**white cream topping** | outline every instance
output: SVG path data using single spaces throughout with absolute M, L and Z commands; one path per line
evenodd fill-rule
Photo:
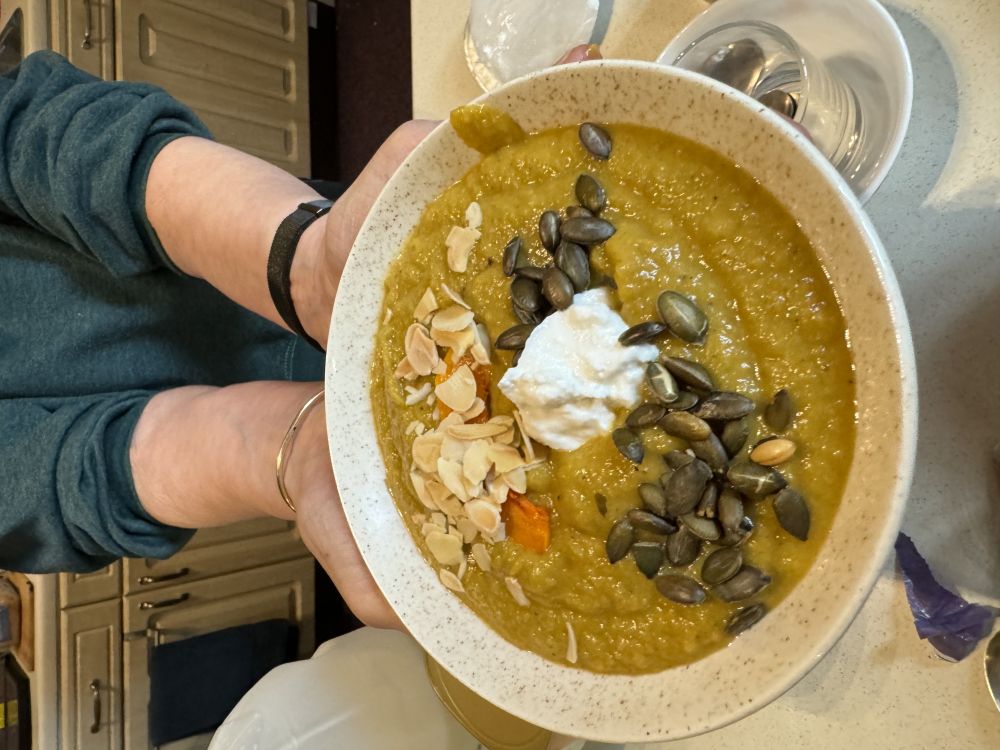
M 499 388 L 519 408 L 526 432 L 533 438 L 555 449 L 568 451 L 576 449 L 592 438 L 610 432 L 614 424 L 614 410 L 637 404 L 647 362 L 657 359 L 659 352 L 653 345 L 622 346 L 617 339 L 628 325 L 609 305 L 609 295 L 605 289 L 594 289 L 576 295 L 570 308 L 552 314 L 536 327 L 527 340 L 517 366 L 508 370 L 500 381 Z

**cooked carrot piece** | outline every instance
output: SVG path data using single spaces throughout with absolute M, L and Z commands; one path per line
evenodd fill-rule
M 522 495 L 511 490 L 502 509 L 502 519 L 505 523 L 506 535 L 526 548 L 539 553 L 544 553 L 550 545 L 550 517 L 547 509 L 532 502 Z
M 491 379 L 491 368 L 487 365 L 477 365 L 471 354 L 467 353 L 456 361 L 453 357 L 453 352 L 449 351 L 444 359 L 446 367 L 445 372 L 435 376 L 435 386 L 447 380 L 461 365 L 468 365 L 472 371 L 476 384 L 476 395 L 483 400 L 487 407 L 481 414 L 468 421 L 472 423 L 486 423 L 489 419 L 489 395 Z M 453 411 L 443 403 L 438 402 L 439 414 L 442 419 Z

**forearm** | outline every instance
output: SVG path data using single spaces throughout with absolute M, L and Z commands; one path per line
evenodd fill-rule
M 145 202 L 148 217 L 170 259 L 184 272 L 208 282 L 237 303 L 279 324 L 284 325 L 271 300 L 267 286 L 266 267 L 270 246 L 279 224 L 299 203 L 319 199 L 319 195 L 296 177 L 257 158 L 204 139 L 189 137 L 175 140 L 162 149 L 152 164 L 147 182 Z M 302 236 L 291 270 L 292 293 L 296 311 L 309 333 L 315 333 L 317 319 L 328 318 L 331 311 L 316 309 L 332 302 L 332 296 L 321 289 L 323 282 L 323 248 L 326 220 L 325 216 L 312 224 Z
M 188 528 L 215 526 L 255 517 L 270 516 L 290 519 L 293 515 L 278 493 L 275 478 L 275 458 L 290 423 L 305 401 L 319 390 L 320 383 L 256 382 L 219 388 L 187 387 L 169 390 L 155 396 L 146 406 L 134 432 L 130 453 L 135 488 L 145 510 L 161 523 Z M 308 484 L 311 471 L 329 469 L 321 407 L 308 416 L 297 439 L 287 475 L 288 489 L 294 498 L 302 494 Z

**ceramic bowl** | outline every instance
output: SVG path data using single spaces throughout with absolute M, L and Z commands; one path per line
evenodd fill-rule
M 549 662 L 504 640 L 443 585 L 418 550 L 386 488 L 370 403 L 369 372 L 387 269 L 428 203 L 479 159 L 444 122 L 412 154 L 385 187 L 358 236 L 338 291 L 328 345 L 326 396 L 330 450 L 345 513 L 366 562 L 387 599 L 418 642 L 450 673 L 495 705 L 530 722 L 564 734 L 612 742 L 661 740 L 696 734 L 730 723 L 766 705 L 800 679 L 836 642 L 864 603 L 896 536 L 911 476 L 916 434 L 915 370 L 909 328 L 898 286 L 876 233 L 850 189 L 816 150 L 780 118 L 748 98 L 704 77 L 651 63 L 602 61 L 553 68 L 514 81 L 476 99 L 507 111 L 529 131 L 585 121 L 630 122 L 660 128 L 698 142 L 722 154 L 757 178 L 794 216 L 822 260 L 843 308 L 855 356 L 859 421 L 856 447 L 841 507 L 814 566 L 789 596 L 765 619 L 722 649 L 691 665 L 642 676 L 600 675 Z

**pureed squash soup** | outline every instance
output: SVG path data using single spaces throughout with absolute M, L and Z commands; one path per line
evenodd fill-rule
M 824 270 L 791 216 L 750 175 L 699 144 L 653 129 L 623 123 L 562 127 L 526 135 L 509 117 L 487 107 L 467 107 L 454 112 L 451 121 L 465 141 L 485 152 L 480 162 L 428 206 L 388 273 L 370 391 L 390 490 L 417 543 L 448 586 L 505 638 L 548 659 L 601 673 L 647 673 L 691 662 L 721 647 L 773 609 L 809 569 L 833 521 L 852 456 L 856 417 L 852 362 L 844 320 Z

